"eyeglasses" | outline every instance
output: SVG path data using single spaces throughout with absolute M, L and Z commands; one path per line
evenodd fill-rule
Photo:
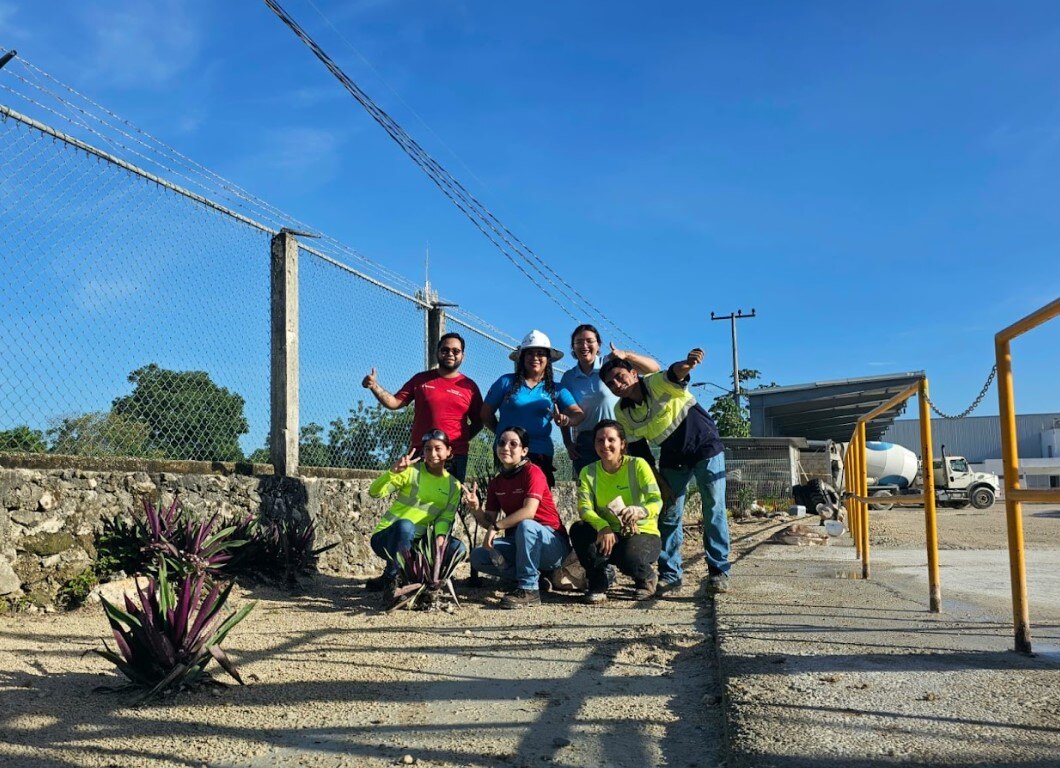
M 447 434 L 443 431 L 438 429 L 430 430 L 423 435 L 421 442 L 425 443 L 431 440 L 439 440 L 443 442 L 447 445 L 449 445 L 449 439 Z
M 574 341 L 572 345 L 574 347 L 589 347 L 598 344 L 595 338 L 590 338 L 586 339 L 579 339 Z
M 539 348 L 529 348 L 525 350 L 526 355 L 537 357 L 550 357 L 550 351 L 545 349 Z
M 443 347 L 438 350 L 438 355 L 449 355 L 458 356 L 463 354 L 463 350 L 457 347 Z

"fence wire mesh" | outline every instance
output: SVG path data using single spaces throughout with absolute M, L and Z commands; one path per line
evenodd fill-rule
M 269 302 L 268 235 L 12 118 L 0 121 L 0 251 L 4 252 L 0 281 L 0 450 L 204 460 L 241 460 L 250 445 L 260 444 L 268 428 Z

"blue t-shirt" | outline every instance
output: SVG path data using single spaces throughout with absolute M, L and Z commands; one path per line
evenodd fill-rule
M 510 397 L 506 397 L 515 374 L 505 374 L 493 383 L 484 399 L 485 403 L 499 411 L 497 432 L 498 437 L 507 427 L 518 426 L 526 430 L 529 436 L 531 453 L 553 455 L 554 449 L 551 437 L 552 425 L 553 399 L 549 396 L 543 381 L 530 390 L 525 383 Z M 577 403 L 568 390 L 557 385 L 555 392 L 555 403 L 561 412 Z
M 586 415 L 584 421 L 576 427 L 572 428 L 572 434 L 575 438 L 582 433 L 590 433 L 600 421 L 614 418 L 614 410 L 618 403 L 618 399 L 601 381 L 599 375 L 601 361 L 597 359 L 591 372 L 586 376 L 577 364 L 563 374 L 559 385 L 570 391 L 579 406 Z

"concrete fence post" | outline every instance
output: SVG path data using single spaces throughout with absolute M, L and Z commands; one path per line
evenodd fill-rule
M 275 473 L 281 476 L 297 475 L 299 467 L 299 365 L 298 242 L 293 233 L 284 230 L 271 239 L 271 365 L 270 454 Z
M 446 320 L 445 305 L 434 302 L 427 311 L 426 355 L 428 369 L 433 369 L 437 367 L 437 350 L 441 337 L 445 332 Z

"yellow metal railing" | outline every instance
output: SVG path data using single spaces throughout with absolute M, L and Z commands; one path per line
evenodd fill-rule
M 855 554 L 862 562 L 862 578 L 871 578 L 870 527 L 869 504 L 880 503 L 880 498 L 868 496 L 866 445 L 866 425 L 874 419 L 903 403 L 914 395 L 918 395 L 923 472 L 923 495 L 894 497 L 900 504 L 923 503 L 925 511 L 925 535 L 927 551 L 930 611 L 938 613 L 941 609 L 941 592 L 938 556 L 938 544 L 930 415 L 928 411 L 928 381 L 924 378 L 900 392 L 886 402 L 859 418 L 846 450 L 844 465 L 845 498 L 847 502 L 848 523 L 855 546 Z
M 1010 341 L 1060 315 L 1060 298 L 995 334 L 995 347 L 997 370 L 1006 512 L 1014 624 L 1015 650 L 1026 653 L 1031 653 L 1030 623 L 1027 596 L 1021 502 L 1060 502 L 1060 489 L 1020 489 L 1018 472 L 1019 460 L 1018 454 Z

